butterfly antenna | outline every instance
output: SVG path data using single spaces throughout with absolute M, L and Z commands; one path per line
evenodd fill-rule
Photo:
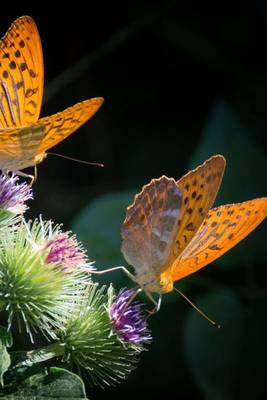
M 175 286 L 174 289 L 175 290 L 192 306 L 204 319 L 205 319 L 212 325 L 219 329 L 221 328 L 221 325 L 217 323 L 211 319 L 202 311 L 194 304 L 178 289 Z
M 91 165 L 99 167 L 104 167 L 104 164 L 100 163 L 96 163 L 83 160 L 78 159 L 64 155 L 52 152 L 49 152 L 46 154 L 56 156 L 69 160 L 80 163 L 88 165 Z

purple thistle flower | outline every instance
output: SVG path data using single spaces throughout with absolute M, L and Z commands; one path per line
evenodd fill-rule
M 31 187 L 27 184 L 25 182 L 20 184 L 18 183 L 19 177 L 14 175 L 10 176 L 10 177 L 2 173 L 0 176 L 0 209 L 9 211 L 15 214 L 22 214 L 26 209 L 25 201 L 33 198 L 32 193 Z
M 152 340 L 152 338 L 148 330 L 146 321 L 143 317 L 141 313 L 141 304 L 135 301 L 127 305 L 128 302 L 135 292 L 133 289 L 122 289 L 116 298 L 111 306 L 110 314 L 114 329 L 121 339 L 126 342 L 130 342 L 135 344 L 139 344 L 148 343 Z
M 75 237 L 70 237 L 68 233 L 59 232 L 55 234 L 50 238 L 45 247 L 49 251 L 45 261 L 48 263 L 52 263 L 63 267 L 67 270 L 72 270 L 76 268 L 80 267 L 86 264 L 87 257 L 84 250 L 78 243 Z

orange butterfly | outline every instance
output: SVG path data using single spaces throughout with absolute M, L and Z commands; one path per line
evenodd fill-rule
M 14 22 L 0 42 L 0 170 L 15 172 L 22 176 L 29 176 L 18 170 L 38 164 L 46 157 L 46 151 L 64 139 L 76 130 L 95 114 L 103 102 L 103 98 L 94 98 L 82 102 L 54 115 L 39 119 L 43 95 L 43 86 L 44 78 L 42 46 L 37 28 L 31 17 L 23 16 Z
M 126 217 L 122 226 L 122 251 L 127 262 L 134 267 L 136 275 L 128 274 L 147 294 L 152 301 L 159 306 L 152 297 L 151 293 L 163 294 L 172 291 L 174 282 L 196 271 L 210 263 L 229 250 L 244 238 L 264 220 L 267 215 L 267 197 L 255 199 L 241 203 L 226 205 L 211 209 L 221 183 L 225 167 L 225 160 L 223 156 L 217 155 L 207 160 L 204 164 L 186 174 L 179 181 L 163 176 L 158 179 L 154 179 L 137 194 L 132 205 L 127 208 Z

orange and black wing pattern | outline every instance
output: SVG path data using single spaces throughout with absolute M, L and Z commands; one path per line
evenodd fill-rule
M 38 151 L 40 153 L 46 152 L 46 151 L 60 142 L 66 138 L 74 132 L 91 118 L 97 111 L 103 103 L 103 98 L 99 97 L 100 98 L 94 98 L 78 103 L 73 106 L 68 108 L 63 111 L 48 117 L 41 118 L 37 124 L 44 127 L 44 138 L 40 144 Z
M 177 184 L 182 193 L 182 201 L 179 218 L 177 233 L 174 239 L 171 253 L 166 267 L 173 263 L 174 261 L 188 245 L 196 233 L 213 204 L 220 186 L 226 163 L 224 157 L 220 155 L 215 155 L 195 169 L 189 172 L 178 181 Z
M 42 47 L 38 31 L 35 23 L 31 17 L 27 16 L 23 16 L 14 22 L 0 42 L 0 130 L 5 128 L 23 126 L 34 123 L 38 120 L 42 103 L 44 76 Z
M 209 212 L 198 231 L 190 243 L 174 263 L 171 268 L 171 274 L 174 281 L 178 280 L 202 268 L 216 259 L 225 253 L 241 241 L 263 221 L 267 215 L 267 198 L 263 197 L 245 202 L 221 206 L 213 209 Z

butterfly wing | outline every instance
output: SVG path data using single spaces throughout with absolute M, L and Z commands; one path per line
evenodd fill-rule
M 161 178 L 152 180 L 148 185 L 144 186 L 141 192 L 136 196 L 133 204 L 127 208 L 126 217 L 123 223 L 121 232 L 123 240 L 122 243 L 122 251 L 127 262 L 135 268 L 138 275 L 149 271 L 156 273 L 161 270 L 162 266 L 168 257 L 170 250 L 170 246 L 176 233 L 182 198 L 182 195 L 174 179 L 163 176 Z
M 171 274 L 174 281 L 182 278 L 202 268 L 216 259 L 232 248 L 244 238 L 262 222 L 267 217 L 267 198 L 259 198 L 253 200 L 235 204 L 221 206 L 210 211 L 195 236 L 177 260 L 176 260 L 171 268 Z
M 103 102 L 103 98 L 94 98 L 75 105 L 61 112 L 51 116 L 40 119 L 37 123 L 29 126 L 18 128 L 8 128 L 0 131 L 0 169 L 13 171 L 17 171 L 38 164 L 43 158 L 46 151 L 64 139 L 76 130 L 83 124 L 96 112 Z
M 7 127 L 28 125 L 37 121 L 39 117 L 43 94 L 43 83 L 44 79 L 42 47 L 37 27 L 31 17 L 25 16 L 16 20 L 11 26 L 4 37 L 0 40 L 0 128 L 7 128 Z
M 177 257 L 188 245 L 200 226 L 213 204 L 220 186 L 226 163 L 224 157 L 220 155 L 216 155 L 209 159 L 197 168 L 189 172 L 178 181 L 177 184 L 183 194 L 183 202 L 181 208 L 179 219 L 179 228 L 173 244 L 173 246 L 169 262 L 172 263 Z
M 88 100 L 78 103 L 73 106 L 68 108 L 63 111 L 48 117 L 44 117 L 38 121 L 38 125 L 44 126 L 45 135 L 39 149 L 39 153 L 43 153 L 63 140 L 70 135 L 93 116 L 103 103 L 103 98 L 93 98 Z
M 34 161 L 39 148 L 43 138 L 45 134 L 44 127 L 36 124 L 31 126 L 19 128 L 9 128 L 4 130 L 0 130 L 0 169 L 7 171 L 17 171 L 26 167 L 34 165 Z

